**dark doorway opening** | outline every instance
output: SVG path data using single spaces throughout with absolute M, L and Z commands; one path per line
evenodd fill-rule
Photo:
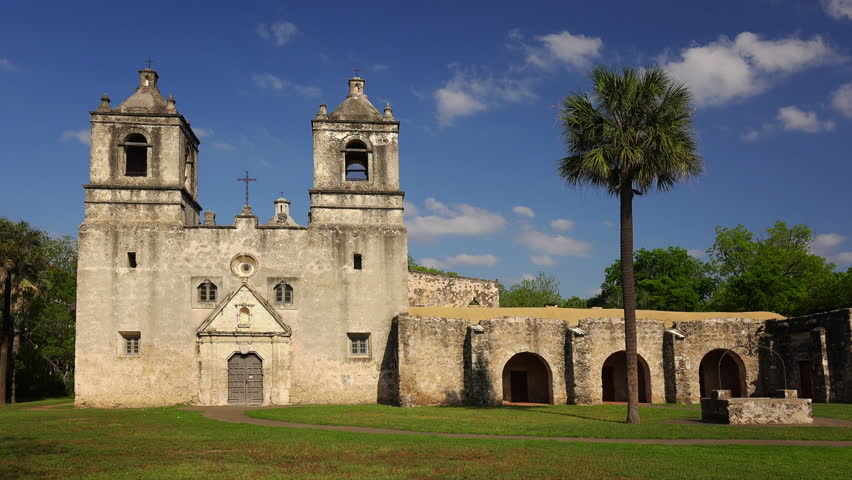
M 700 394 L 702 398 L 709 398 L 712 391 L 721 389 L 730 390 L 733 397 L 742 397 L 746 394 L 744 365 L 740 357 L 735 352 L 722 349 L 715 349 L 706 354 L 702 359 L 699 366 L 699 372 Z M 721 382 L 719 377 L 721 373 Z
M 798 362 L 800 375 L 800 381 L 799 398 L 813 398 L 813 385 L 811 373 L 811 362 L 807 360 L 801 360 Z
M 236 353 L 228 360 L 228 404 L 262 404 L 263 400 L 263 381 L 262 360 L 255 353 L 244 354 Z
M 607 358 L 603 365 L 601 374 L 602 384 L 602 398 L 604 402 L 627 402 L 627 394 L 626 355 L 625 351 L 619 351 L 614 353 Z M 639 402 L 644 403 L 651 403 L 650 372 L 647 363 L 641 355 L 637 355 L 638 361 L 638 376 Z
M 503 400 L 509 402 L 537 403 L 552 404 L 552 382 L 550 369 L 546 361 L 539 356 L 529 352 L 524 352 L 515 355 L 508 361 L 504 367 L 502 375 L 503 387 Z

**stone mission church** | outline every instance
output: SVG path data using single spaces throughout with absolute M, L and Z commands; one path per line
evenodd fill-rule
M 76 380 L 76 404 L 98 406 L 179 404 L 375 402 L 384 396 L 382 378 L 391 320 L 408 306 L 407 236 L 403 221 L 403 194 L 399 186 L 398 125 L 389 106 L 379 113 L 364 93 L 364 79 L 350 78 L 348 98 L 329 114 L 324 105 L 312 121 L 314 172 L 308 227 L 298 226 L 289 216 L 289 201 L 276 199 L 274 218 L 263 224 L 247 205 L 231 224 L 217 225 L 211 211 L 202 219 L 198 195 L 199 141 L 185 117 L 177 111 L 173 97 L 163 98 L 158 88 L 158 74 L 153 69 L 140 70 L 137 91 L 114 109 L 106 95 L 92 115 L 90 181 L 85 187 L 85 219 L 80 228 Z
M 363 78 L 350 78 L 347 98 L 329 114 L 324 104 L 312 122 L 314 174 L 307 227 L 294 223 L 287 199 L 275 199 L 272 219 L 262 223 L 248 205 L 228 224 L 217 224 L 214 212 L 203 212 L 198 198 L 199 140 L 171 97 L 161 97 L 157 73 L 149 68 L 140 71 L 137 91 L 114 109 L 106 95 L 91 116 L 90 181 L 85 187 L 85 219 L 79 229 L 75 404 L 84 407 L 130 407 L 179 404 L 385 403 L 405 406 L 457 404 L 492 405 L 513 402 L 592 404 L 626 399 L 624 328 L 621 310 L 540 308 L 530 309 L 500 308 L 497 281 L 409 272 L 399 169 L 399 125 L 388 106 L 380 113 L 365 96 Z M 712 390 L 727 389 L 735 396 L 763 396 L 783 387 L 818 402 L 852 402 L 852 308 L 790 319 L 768 312 L 715 313 L 638 311 L 639 393 L 641 402 L 696 403 Z

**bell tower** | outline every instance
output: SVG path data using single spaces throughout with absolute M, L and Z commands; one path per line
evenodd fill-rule
M 312 120 L 314 167 L 314 187 L 310 190 L 312 223 L 403 225 L 403 192 L 399 190 L 399 153 L 398 146 L 399 124 L 393 116 L 390 104 L 381 113 L 373 106 L 365 93 L 365 81 L 356 75 L 348 81 L 348 96 L 332 113 L 328 113 L 325 104 L 321 105 L 317 116 Z
M 177 111 L 174 97 L 163 98 L 158 87 L 159 74 L 150 67 L 139 71 L 139 84 L 135 92 L 116 108 L 111 108 L 109 96 L 104 95 L 98 108 L 91 112 L 91 133 L 90 178 L 86 188 L 86 224 L 102 222 L 123 223 L 150 223 L 180 225 L 198 225 L 201 206 L 197 203 L 198 155 L 199 140 L 193 132 L 188 121 Z

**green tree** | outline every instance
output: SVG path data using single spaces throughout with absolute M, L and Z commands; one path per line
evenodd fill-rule
M 634 254 L 634 275 L 636 286 L 637 308 L 648 310 L 679 311 L 704 311 L 715 289 L 715 279 L 710 265 L 689 255 L 685 249 L 677 247 L 670 247 L 666 249 L 639 249 Z M 594 300 L 595 305 L 607 308 L 623 308 L 621 261 L 617 259 L 606 271 L 605 279 L 601 286 L 601 292 Z
M 814 237 L 806 225 L 789 226 L 783 222 L 779 221 L 767 229 L 763 238 L 757 238 L 742 225 L 732 228 L 717 227 L 715 243 L 708 253 L 719 278 L 720 288 L 712 303 L 715 309 L 733 311 L 770 311 L 786 315 L 799 315 L 835 307 L 834 302 L 843 298 L 843 285 L 846 280 L 845 274 L 834 273 L 834 265 L 809 250 Z M 826 296 L 830 292 L 834 299 Z
M 458 272 L 446 271 L 442 270 L 419 265 L 413 257 L 409 255 L 408 258 L 408 270 L 411 271 L 429 273 L 443 275 L 454 276 L 458 276 Z
M 569 154 L 559 162 L 558 172 L 570 185 L 600 187 L 620 199 L 620 236 L 628 396 L 627 423 L 639 423 L 637 362 L 636 299 L 633 272 L 633 217 L 632 208 L 634 196 L 653 189 L 670 190 L 678 182 L 700 174 L 703 170 L 703 162 L 697 153 L 691 119 L 691 96 L 686 86 L 673 82 L 659 66 L 643 70 L 628 68 L 620 73 L 598 66 L 589 74 L 595 86 L 591 96 L 582 92 L 569 95 L 562 104 L 561 119 Z
M 16 317 L 26 304 L 27 297 L 36 291 L 37 276 L 46 266 L 43 247 L 47 235 L 22 221 L 16 223 L 0 217 L 0 288 L 2 288 L 2 330 L 0 330 L 0 403 L 15 402 L 14 378 L 15 356 L 19 346 L 19 330 L 16 325 Z
M 543 307 L 546 305 L 559 305 L 564 302 L 559 292 L 559 283 L 556 278 L 543 272 L 539 272 L 537 276 L 531 279 L 527 278 L 507 289 L 501 284 L 499 285 L 500 293 L 500 307 Z
M 39 274 L 37 282 L 37 295 L 33 295 L 25 302 L 18 316 L 18 329 L 20 333 L 20 350 L 16 357 L 16 390 L 18 399 L 26 397 L 31 399 L 73 393 L 76 292 L 77 243 L 74 238 L 66 236 L 61 238 L 47 239 L 43 246 L 48 266 Z
M 588 300 L 576 296 L 572 296 L 564 300 L 560 306 L 562 308 L 573 308 L 584 309 L 589 307 Z

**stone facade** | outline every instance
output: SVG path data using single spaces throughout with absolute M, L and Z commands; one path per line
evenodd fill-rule
M 395 394 L 392 375 L 383 366 L 396 353 L 391 320 L 407 306 L 407 241 L 398 176 L 398 125 L 389 110 L 380 115 L 363 94 L 364 81 L 358 78 L 350 79 L 350 96 L 331 116 L 322 112 L 313 120 L 315 185 L 311 192 L 310 225 L 301 228 L 281 215 L 290 202 L 276 200 L 273 221 L 262 226 L 248 205 L 229 225 L 215 225 L 215 215 L 205 215 L 205 224 L 199 224 L 201 208 L 197 198 L 198 140 L 185 118 L 177 112 L 173 99 L 163 100 L 158 89 L 156 71 L 141 70 L 138 91 L 114 110 L 106 97 L 92 116 L 90 183 L 86 187 L 86 216 L 79 233 L 79 253 L 76 364 L 76 405 L 105 407 L 158 405 L 184 403 L 227 404 L 234 383 L 262 375 L 262 403 L 372 403 Z M 248 355 L 260 360 L 263 370 L 250 376 L 229 367 L 232 357 Z M 363 168 L 361 179 L 349 180 L 349 171 Z
M 487 280 L 458 276 L 445 275 L 422 272 L 410 271 L 408 282 L 408 297 L 409 305 L 416 306 L 439 307 L 437 306 L 460 307 L 477 306 L 486 307 L 499 307 L 499 289 L 497 280 Z
M 198 197 L 199 141 L 171 96 L 163 100 L 156 71 L 144 69 L 135 93 L 113 110 L 106 95 L 92 115 L 90 181 L 85 187 L 85 218 L 79 232 L 75 403 L 79 406 L 113 407 L 188 404 L 390 403 L 404 406 L 519 403 L 592 404 L 626 399 L 624 328 L 620 310 L 540 308 L 500 309 L 497 281 L 407 272 L 407 240 L 399 175 L 399 125 L 388 105 L 381 114 L 366 98 L 363 78 L 349 79 L 349 96 L 330 114 L 324 104 L 312 121 L 314 174 L 308 226 L 297 225 L 290 216 L 290 201 L 275 199 L 270 220 L 262 224 L 247 204 L 229 225 L 217 225 L 214 212 L 203 212 Z M 640 401 L 696 403 L 711 390 L 727 389 L 752 398 L 786 387 L 817 401 L 852 402 L 852 312 L 847 309 L 788 320 L 767 312 L 727 314 L 637 311 Z
M 852 403 L 852 309 L 843 309 L 811 315 L 767 322 L 766 331 L 770 336 L 773 348 L 780 352 L 785 361 L 786 383 L 788 388 L 797 389 L 800 397 L 810 395 L 817 402 L 839 402 Z M 778 378 L 778 383 L 783 383 L 781 366 L 776 365 L 774 369 Z M 775 361 L 775 358 L 768 358 L 768 362 Z
M 529 391 L 528 400 L 537 394 L 538 403 L 594 404 L 625 400 L 624 371 L 624 326 L 622 318 L 593 318 L 595 310 L 586 310 L 588 317 L 575 320 L 526 317 L 499 317 L 472 322 L 462 319 L 405 315 L 399 316 L 399 379 L 401 404 L 409 406 L 451 404 L 494 405 L 513 400 L 512 372 L 526 372 L 517 379 L 525 382 Z M 697 403 L 722 384 L 736 388 L 740 397 L 767 396 L 786 385 L 776 373 L 792 360 L 782 349 L 770 353 L 767 345 L 774 337 L 778 349 L 785 335 L 791 335 L 790 323 L 802 329 L 824 328 L 832 333 L 829 338 L 841 338 L 828 356 L 835 401 L 846 389 L 847 355 L 850 345 L 847 335 L 849 309 L 802 319 L 776 320 L 724 317 L 667 322 L 651 318 L 638 318 L 638 343 L 641 402 Z M 808 348 L 818 348 L 825 332 L 816 329 Z M 540 388 L 534 384 L 541 375 L 547 375 L 547 384 Z M 670 318 L 672 312 L 659 312 L 661 317 Z M 776 331 L 775 336 L 765 334 L 768 329 Z M 788 367 L 788 376 L 797 374 Z M 642 312 L 644 316 L 654 316 L 652 312 Z M 538 309 L 544 314 L 550 309 Z

